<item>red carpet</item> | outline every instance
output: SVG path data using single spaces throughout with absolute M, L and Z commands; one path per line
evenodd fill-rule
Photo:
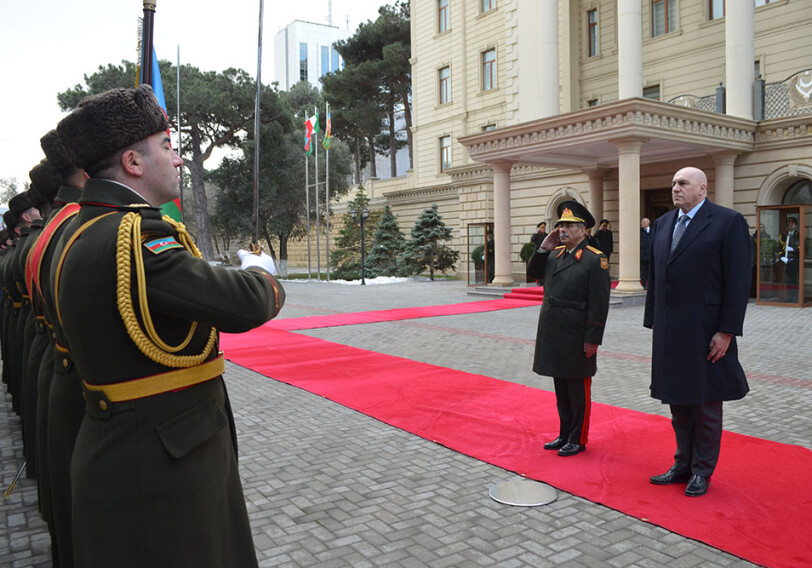
M 345 346 L 264 326 L 247 334 L 222 336 L 221 344 L 229 360 L 283 382 L 288 383 L 475 458 L 549 484 L 759 564 L 779 567 L 810 566 L 809 535 L 805 520 L 812 509 L 812 453 L 807 449 L 725 432 L 721 459 L 708 494 L 697 499 L 683 496 L 684 485 L 654 486 L 647 481 L 650 475 L 663 472 L 671 463 L 675 445 L 669 419 L 601 404 L 593 404 L 589 449 L 576 457 L 562 458 L 541 448 L 541 443 L 554 437 L 558 428 L 554 394 L 548 391 Z M 552 380 L 539 377 L 539 385 L 550 389 Z
M 431 317 L 477 313 L 532 306 L 526 301 L 511 299 L 497 299 L 491 300 L 442 305 L 349 313 L 272 320 L 264 326 L 275 329 L 288 331 L 360 324 L 374 323 Z M 531 300 L 540 303 L 541 298 Z

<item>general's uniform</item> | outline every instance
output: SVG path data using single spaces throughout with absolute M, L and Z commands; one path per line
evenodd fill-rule
M 217 330 L 235 333 L 255 328 L 276 315 L 284 302 L 284 290 L 270 274 L 260 269 L 234 270 L 211 266 L 185 249 L 183 233 L 160 218 L 160 213 L 127 187 L 109 180 L 89 179 L 83 189 L 80 212 L 61 237 L 55 283 L 60 319 L 70 353 L 86 386 L 86 415 L 76 440 L 72 466 L 74 538 L 76 566 L 86 567 L 201 566 L 248 567 L 257 565 L 237 464 L 236 435 L 217 350 Z M 198 384 L 177 387 L 168 377 L 178 378 L 179 357 L 196 358 L 189 372 Z M 140 339 L 138 329 L 149 335 L 148 313 L 158 338 Z M 161 340 L 169 347 L 181 345 L 185 346 L 166 357 L 167 349 L 154 350 Z M 148 394 L 150 386 L 157 386 L 157 394 Z
M 589 422 L 589 402 L 591 379 L 597 371 L 596 354 L 588 359 L 584 353 L 584 343 L 601 344 L 609 308 L 610 279 L 607 257 L 597 249 L 589 246 L 586 238 L 568 254 L 563 245 L 550 252 L 537 250 L 527 264 L 527 277 L 544 279 L 544 298 L 538 324 L 533 371 L 539 375 L 554 376 L 560 421 L 560 438 L 579 445 L 586 445 Z

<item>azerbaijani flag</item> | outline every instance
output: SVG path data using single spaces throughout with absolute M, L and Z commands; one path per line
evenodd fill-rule
M 322 144 L 325 150 L 329 150 L 331 146 L 331 112 L 328 104 L 327 109 L 327 114 L 325 130 L 325 135 Z
M 311 143 L 312 135 L 319 132 L 318 113 L 317 109 L 315 115 L 309 118 L 305 123 L 305 128 L 306 128 L 304 149 L 308 154 L 312 154 L 313 146 Z

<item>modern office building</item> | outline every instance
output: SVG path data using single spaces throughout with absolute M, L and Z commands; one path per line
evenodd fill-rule
M 812 258 L 809 233 L 812 228 L 812 35 L 812 1 L 793 0 L 411 0 L 414 164 L 406 178 L 376 182 L 370 189 L 374 205 L 389 203 L 407 232 L 419 211 L 435 203 L 455 234 L 454 245 L 461 251 L 459 273 L 473 284 L 478 280 L 469 252 L 493 229 L 495 240 L 495 285 L 507 286 L 526 281 L 519 253 L 540 221 L 555 222 L 557 204 L 571 198 L 586 204 L 597 219 L 610 219 L 616 243 L 610 266 L 619 294 L 639 292 L 639 234 L 641 217 L 655 218 L 672 208 L 669 185 L 676 170 L 692 164 L 709 174 L 709 199 L 744 213 L 752 229 L 765 226 L 753 249 L 759 301 L 798 305 L 812 303 Z M 799 220 L 801 269 L 793 282 L 780 235 L 785 233 L 791 216 Z
M 276 34 L 274 41 L 274 81 L 279 83 L 279 90 L 287 90 L 300 81 L 305 80 L 315 87 L 320 88 L 319 78 L 329 72 L 336 71 L 343 67 L 343 60 L 333 46 L 337 41 L 346 39 L 352 35 L 349 31 L 331 25 L 295 20 Z

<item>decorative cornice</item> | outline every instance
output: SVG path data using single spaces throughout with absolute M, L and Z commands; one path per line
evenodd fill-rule
M 780 147 L 787 147 L 810 144 L 812 134 L 812 115 L 803 115 L 761 122 L 755 134 L 756 149 L 762 149 L 766 146 L 771 148 Z
M 392 203 L 406 203 L 412 201 L 427 201 L 435 199 L 443 199 L 456 198 L 458 193 L 457 188 L 451 185 L 444 186 L 436 186 L 416 188 L 391 192 L 384 195 Z
M 645 99 L 627 99 L 621 101 L 459 138 L 459 142 L 466 146 L 472 159 L 488 163 L 500 160 L 522 161 L 525 156 L 566 153 L 567 149 L 592 144 L 607 143 L 616 138 L 637 136 L 668 143 L 741 151 L 752 151 L 755 140 L 756 122 L 731 116 L 701 111 Z

